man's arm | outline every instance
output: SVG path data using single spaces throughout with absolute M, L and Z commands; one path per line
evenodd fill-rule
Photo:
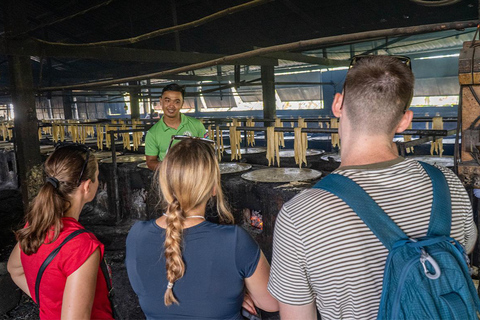
M 146 155 L 146 161 L 147 167 L 151 170 L 155 171 L 157 167 L 161 162 L 162 161 L 159 161 L 157 156 L 150 156 Z
M 290 305 L 282 303 L 279 303 L 280 309 L 280 316 L 282 320 L 295 320 L 299 319 L 308 320 L 317 320 L 315 301 L 305 305 Z
M 150 131 L 151 129 L 147 132 L 145 139 L 145 150 L 146 162 L 147 166 L 150 170 L 155 171 L 160 162 L 158 158 L 159 150 L 159 146 L 154 134 Z
M 302 245 L 303 241 L 297 230 L 285 204 L 277 217 L 274 232 L 273 246 L 272 265 L 269 281 L 268 288 L 273 297 L 279 301 L 280 309 L 280 314 L 282 319 L 316 319 L 315 295 L 311 286 L 307 275 L 305 254 Z
M 268 279 L 270 272 L 270 266 L 263 253 L 260 250 L 260 258 L 257 266 L 255 271 L 251 277 L 245 278 L 245 284 L 249 294 L 253 301 L 256 306 L 263 310 L 269 312 L 273 312 L 278 311 L 278 304 L 277 300 L 273 298 L 267 290 Z

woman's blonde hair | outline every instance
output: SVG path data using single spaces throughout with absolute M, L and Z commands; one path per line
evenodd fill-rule
M 44 165 L 47 181 L 41 188 L 34 200 L 30 203 L 26 217 L 26 227 L 17 231 L 16 236 L 22 250 L 25 254 L 30 255 L 36 253 L 41 245 L 46 241 L 50 243 L 57 239 L 62 229 L 62 218 L 64 214 L 70 207 L 70 202 L 72 195 L 78 187 L 81 181 L 91 180 L 95 182 L 97 166 L 97 162 L 95 156 L 91 155 L 88 158 L 88 163 L 85 165 L 87 154 L 87 148 L 75 145 L 68 145 L 57 149 L 49 156 Z M 48 233 L 53 230 L 53 237 Z
M 183 226 L 186 218 L 186 213 L 204 204 L 216 194 L 216 205 L 220 222 L 226 224 L 232 224 L 234 219 L 225 202 L 220 181 L 220 172 L 213 146 L 206 142 L 193 138 L 181 141 L 171 148 L 158 169 L 158 179 L 164 200 L 167 206 L 166 215 L 166 221 L 165 250 L 167 277 L 169 284 L 164 296 L 164 302 L 167 307 L 173 303 L 179 304 L 172 291 L 173 283 L 184 276 L 185 267 L 182 255 Z

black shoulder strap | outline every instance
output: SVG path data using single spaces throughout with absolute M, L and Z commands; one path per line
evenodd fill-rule
M 46 268 L 51 262 L 55 257 L 63 246 L 69 241 L 78 235 L 82 233 L 88 232 L 88 231 L 84 229 L 80 229 L 73 232 L 65 238 L 61 244 L 55 249 L 51 252 L 42 264 L 37 274 L 35 285 L 35 294 L 36 302 L 40 308 L 40 304 L 39 289 L 42 276 Z

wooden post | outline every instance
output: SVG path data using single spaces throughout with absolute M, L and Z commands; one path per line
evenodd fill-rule
M 73 119 L 73 115 L 72 106 L 73 102 L 72 91 L 70 90 L 65 90 L 62 96 L 63 98 L 64 120 L 65 119 Z
M 461 156 L 462 162 L 467 162 L 473 160 L 471 155 L 477 147 L 480 142 L 480 132 L 478 129 L 480 123 L 474 123 L 476 119 L 480 114 L 479 110 L 479 105 L 475 98 L 473 91 L 479 98 L 480 94 L 480 85 L 471 85 L 472 90 L 467 86 L 463 86 L 461 94 L 462 96 L 462 141 Z M 473 128 L 469 128 L 473 125 Z
M 263 115 L 264 119 L 274 119 L 276 116 L 276 110 L 275 87 L 274 66 L 261 66 L 261 79 L 262 85 L 263 107 Z M 265 126 L 269 126 L 266 123 Z
M 131 119 L 139 119 L 140 117 L 139 100 L 140 90 L 137 86 L 129 91 L 130 93 L 130 99 L 131 115 Z M 136 85 L 136 82 L 131 82 L 128 84 L 132 85 Z
M 38 122 L 36 112 L 31 62 L 30 57 L 9 55 L 8 58 L 10 77 L 10 83 L 14 108 L 14 132 L 15 148 L 23 200 L 26 209 L 28 203 L 37 193 L 44 180 L 41 165 L 40 151 L 38 137 Z M 4 15 L 6 42 L 8 47 L 11 43 L 23 43 L 24 35 L 13 39 L 10 35 L 20 34 L 27 29 L 25 4 L 23 0 L 4 0 Z

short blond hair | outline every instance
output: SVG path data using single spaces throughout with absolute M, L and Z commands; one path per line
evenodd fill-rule
M 413 96 L 414 84 L 414 76 L 411 70 L 402 62 L 396 58 L 388 56 L 368 56 L 361 59 L 348 71 L 345 82 L 344 89 L 344 105 L 353 128 L 357 132 L 372 133 L 391 133 L 398 124 L 401 119 L 403 114 L 410 103 Z

